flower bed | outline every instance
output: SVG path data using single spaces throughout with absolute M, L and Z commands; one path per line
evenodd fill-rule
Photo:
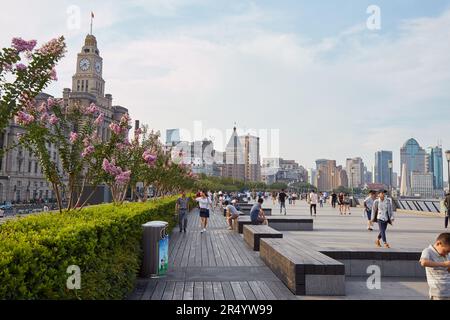
M 170 230 L 175 224 L 174 210 L 176 197 L 144 203 L 129 203 L 118 206 L 109 204 L 89 207 L 82 210 L 59 213 L 47 213 L 8 222 L 0 227 L 0 299 L 122 299 L 133 289 L 140 266 L 142 254 L 141 244 L 143 223 L 156 220 L 168 221 Z M 66 286 L 68 277 L 67 268 L 72 265 L 80 266 L 81 272 L 81 290 L 69 290 Z

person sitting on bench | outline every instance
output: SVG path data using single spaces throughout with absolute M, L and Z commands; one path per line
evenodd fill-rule
M 263 210 L 262 207 L 264 200 L 263 198 L 259 198 L 257 203 L 253 206 L 250 212 L 251 221 L 253 225 L 267 225 L 268 223 Z

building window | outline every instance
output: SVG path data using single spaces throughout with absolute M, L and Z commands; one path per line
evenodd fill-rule
M 29 161 L 28 166 L 28 173 L 31 173 L 32 167 L 32 161 Z
M 38 170 L 38 164 L 36 161 L 35 164 L 34 173 L 37 174 Z
M 85 54 L 86 53 L 89 53 L 90 51 L 90 49 L 84 49 Z
M 89 82 L 90 81 L 86 80 L 86 85 L 85 89 L 86 87 L 86 92 L 88 92 L 89 86 Z
M 79 93 L 80 89 L 80 80 L 78 80 L 77 83 L 77 90 Z
M 84 91 L 84 80 L 81 80 L 81 91 Z

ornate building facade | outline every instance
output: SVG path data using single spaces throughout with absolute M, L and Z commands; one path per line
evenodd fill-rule
M 128 113 L 127 109 L 121 106 L 114 106 L 112 94 L 105 94 L 105 81 L 103 77 L 103 59 L 100 54 L 95 36 L 89 34 L 77 58 L 76 71 L 72 79 L 72 89 L 66 88 L 63 92 L 63 99 L 65 106 L 80 105 L 89 105 L 94 102 L 105 115 L 105 119 L 100 134 L 103 140 L 107 140 L 111 134 L 109 126 L 113 121 L 119 121 L 124 114 Z M 0 203 L 9 202 L 26 202 L 34 200 L 51 200 L 55 198 L 51 187 L 43 175 L 42 169 L 37 159 L 30 153 L 19 147 L 6 152 L 0 159 Z M 0 149 L 7 150 L 17 142 L 17 135 L 23 132 L 23 128 L 12 121 L 0 136 Z M 56 145 L 49 144 L 48 149 L 54 160 L 59 159 Z M 36 96 L 36 101 L 44 101 L 53 96 L 43 93 Z

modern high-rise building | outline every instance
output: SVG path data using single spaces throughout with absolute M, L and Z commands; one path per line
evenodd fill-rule
M 401 180 L 407 184 L 402 186 L 403 190 L 411 191 L 411 175 L 413 172 L 418 173 L 426 173 L 426 152 L 419 144 L 415 139 L 412 138 L 405 142 L 405 143 L 400 150 L 400 166 L 402 169 L 402 175 Z M 403 177 L 403 170 L 405 173 L 405 177 Z
M 384 184 L 385 186 L 389 186 L 394 184 L 390 175 L 391 173 L 389 167 L 389 161 L 393 160 L 393 151 L 379 151 L 375 153 L 374 179 L 374 183 Z
M 364 163 L 362 159 L 363 158 L 357 157 L 355 158 L 350 158 L 346 160 L 346 170 L 349 181 L 349 187 L 352 188 L 360 188 L 364 187 L 365 182 L 364 175 Z
M 432 198 L 435 194 L 433 184 L 433 173 L 429 173 L 411 172 L 411 196 L 423 198 Z
M 435 190 L 444 190 L 443 167 L 443 149 L 439 146 L 434 147 L 428 148 L 428 170 L 433 176 L 433 186 Z

